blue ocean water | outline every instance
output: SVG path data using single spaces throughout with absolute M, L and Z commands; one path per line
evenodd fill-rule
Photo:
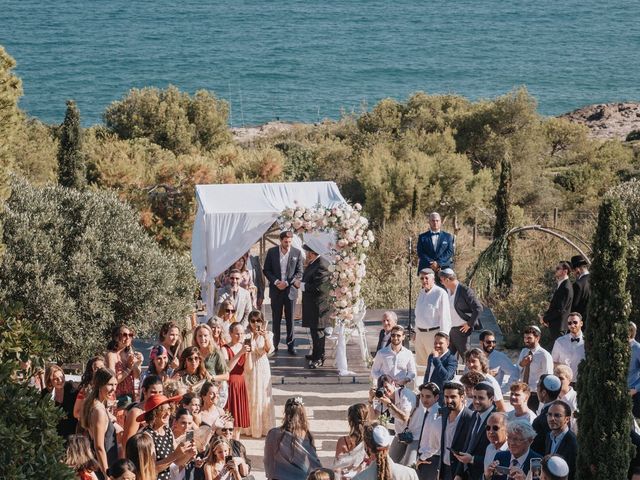
M 403 99 L 418 89 L 430 93 L 457 93 L 474 99 L 494 97 L 524 84 L 538 100 L 541 113 L 558 114 L 591 103 L 640 99 L 640 3 L 632 1 L 556 0 L 521 1 L 483 0 L 395 0 L 327 0 L 319 2 L 296 0 L 169 1 L 165 0 L 59 0 L 52 2 L 29 0 L 0 0 L 0 42 L 18 62 L 17 72 L 23 80 L 25 94 L 21 105 L 28 113 L 50 123 L 62 122 L 66 98 L 78 101 L 84 124 L 99 123 L 105 107 L 134 87 L 174 85 L 189 92 L 206 88 L 232 103 L 231 126 L 262 123 L 276 118 L 308 122 L 370 107 L 385 96 Z

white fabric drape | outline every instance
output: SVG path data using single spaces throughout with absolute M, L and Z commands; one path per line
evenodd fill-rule
M 207 297 L 211 296 L 212 284 L 216 277 L 223 272 L 252 247 L 273 224 L 285 209 L 300 206 L 308 208 L 318 206 L 332 207 L 346 202 L 334 182 L 303 182 L 297 183 L 241 184 L 209 185 L 196 185 L 197 209 L 192 238 L 192 260 L 198 280 Z M 207 307 L 211 308 L 210 298 L 206 298 Z M 324 238 L 324 243 L 328 246 L 329 242 Z

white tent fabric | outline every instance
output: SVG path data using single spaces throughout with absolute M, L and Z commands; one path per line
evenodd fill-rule
M 346 202 L 334 182 L 302 182 L 296 183 L 196 185 L 196 199 L 198 204 L 192 239 L 192 260 L 198 279 L 205 289 L 210 288 L 215 278 L 249 250 L 273 224 L 285 209 L 300 206 L 310 208 L 318 205 L 332 207 Z M 314 241 L 321 237 L 315 236 Z

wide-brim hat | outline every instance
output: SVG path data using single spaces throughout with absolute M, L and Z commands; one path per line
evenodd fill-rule
M 157 394 L 151 396 L 145 401 L 143 414 L 142 413 L 136 417 L 136 421 L 140 423 L 145 420 L 145 415 L 153 410 L 158 407 L 168 403 L 177 403 L 182 399 L 182 395 L 177 396 L 173 397 L 167 397 L 161 394 Z
M 586 259 L 581 255 L 577 255 L 572 257 L 571 258 L 570 263 L 572 268 L 574 268 L 574 269 L 579 267 L 588 265 L 588 263 Z

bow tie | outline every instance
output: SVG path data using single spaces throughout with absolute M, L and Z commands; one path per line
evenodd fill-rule
M 580 340 L 579 336 L 578 338 L 572 338 L 570 339 L 572 343 L 573 342 L 579 342 Z

